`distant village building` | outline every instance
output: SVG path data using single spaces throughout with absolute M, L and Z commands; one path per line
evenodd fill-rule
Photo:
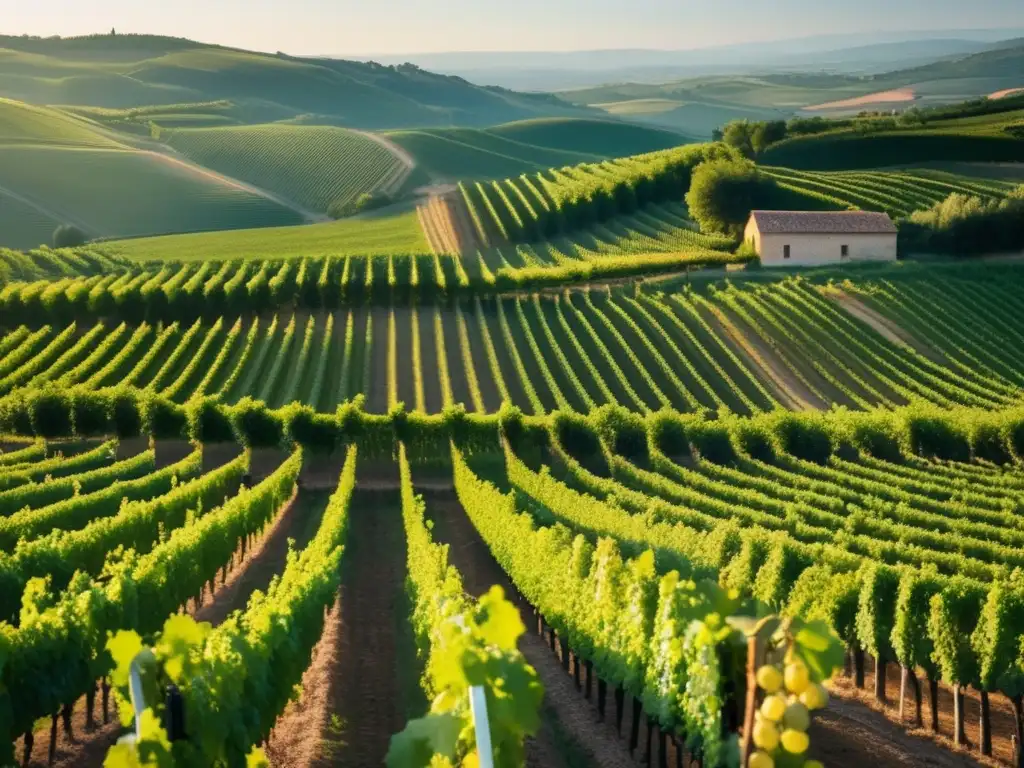
M 815 266 L 860 261 L 895 261 L 897 257 L 897 228 L 887 214 L 871 212 L 809 212 L 787 211 L 753 211 L 745 229 L 744 240 L 755 248 L 763 266 Z

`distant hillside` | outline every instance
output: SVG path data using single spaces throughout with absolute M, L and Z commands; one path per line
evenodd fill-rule
M 56 111 L 0 98 L 0 247 L 31 248 L 49 242 L 58 224 L 73 224 L 90 237 L 126 236 L 301 223 L 302 215 L 235 183 L 156 152 L 140 150 L 113 139 L 98 126 Z
M 1024 87 L 1024 40 L 1011 40 L 989 46 L 987 50 L 967 55 L 953 56 L 922 66 L 863 76 L 821 73 L 781 73 L 752 76 L 720 76 L 695 78 L 656 85 L 629 83 L 561 92 L 557 95 L 574 104 L 602 109 L 610 113 L 704 137 L 710 136 L 712 129 L 734 119 L 764 120 L 785 118 L 806 111 L 818 114 L 852 114 L 864 109 L 895 109 L 951 103 L 989 95 L 1009 88 Z
M 365 193 L 398 191 L 411 171 L 411 166 L 369 135 L 338 127 L 271 124 L 267 125 L 177 129 L 167 132 L 166 141 L 169 146 L 195 162 L 232 177 L 273 192 L 315 211 L 325 212 L 332 203 L 346 203 Z
M 940 162 L 1024 162 L 1024 94 L 995 101 L 983 101 L 919 112 L 918 122 L 887 117 L 869 117 L 825 123 L 830 129 L 816 134 L 790 137 L 768 147 L 758 158 L 763 163 L 807 170 L 831 170 L 858 169 Z M 978 105 L 985 109 L 1004 108 L 1008 110 L 986 114 L 970 114 L 968 110 Z M 967 115 L 955 114 L 962 109 Z
M 792 71 L 825 71 L 838 74 L 873 74 L 918 66 L 946 58 L 985 50 L 994 42 L 1024 33 L 1021 29 L 902 30 L 842 33 L 772 41 L 763 41 L 673 50 L 627 49 L 564 51 L 476 51 L 425 53 L 372 57 L 384 64 L 397 64 L 410 61 L 431 71 L 460 76 L 477 83 L 499 85 L 513 89 L 554 91 L 595 87 L 608 83 L 662 83 L 697 77 Z
M 254 113 L 251 123 L 302 117 L 303 121 L 370 129 L 450 125 L 483 126 L 526 118 L 593 114 L 591 110 L 571 105 L 550 95 L 520 93 L 496 87 L 480 87 L 457 77 L 432 74 L 412 65 L 389 66 L 332 59 L 316 59 L 256 53 L 161 36 L 119 35 L 60 39 L 0 37 L 0 95 L 32 103 L 118 108 L 228 100 Z
M 407 151 L 416 161 L 419 167 L 436 181 L 501 178 L 524 173 L 665 149 L 691 142 L 689 138 L 673 132 L 632 124 L 606 120 L 552 118 L 512 122 L 486 129 L 454 128 L 388 132 L 387 137 Z

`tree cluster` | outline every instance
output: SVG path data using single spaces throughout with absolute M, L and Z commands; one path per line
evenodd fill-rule
M 989 253 L 1012 252 L 1024 249 L 1024 184 L 1002 200 L 981 198 L 960 193 L 954 193 L 931 208 L 913 213 L 908 221 L 903 223 L 900 233 L 902 250 L 968 256 Z

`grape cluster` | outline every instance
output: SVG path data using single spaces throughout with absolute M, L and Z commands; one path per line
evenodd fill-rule
M 820 761 L 802 759 L 809 746 L 808 728 L 811 721 L 810 712 L 825 706 L 828 701 L 828 693 L 822 685 L 811 681 L 807 666 L 797 658 L 789 661 L 780 670 L 780 665 L 766 664 L 760 667 L 756 674 L 757 685 L 766 693 L 761 706 L 756 713 L 752 736 L 757 750 L 749 757 L 748 768 L 774 768 L 783 766 L 797 768 L 824 768 Z

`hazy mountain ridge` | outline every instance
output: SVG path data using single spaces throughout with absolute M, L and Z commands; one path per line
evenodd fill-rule
M 392 65 L 409 61 L 433 71 L 462 76 L 472 81 L 528 90 L 558 90 L 625 82 L 656 83 L 698 76 L 800 70 L 824 70 L 839 74 L 875 74 L 932 63 L 943 58 L 982 52 L 1015 34 L 1024 34 L 1024 30 L 948 30 L 936 32 L 880 32 L 869 35 L 826 35 L 790 40 L 738 44 L 695 49 L 665 50 L 632 49 L 549 52 L 477 52 L 415 53 L 361 58 Z
M 518 93 L 504 88 L 478 86 L 456 76 L 431 73 L 412 65 L 391 66 L 335 59 L 314 59 L 253 52 L 174 38 L 143 35 L 103 35 L 77 38 L 0 37 L 0 95 L 36 104 L 59 104 L 119 108 L 163 104 L 227 100 L 263 108 L 276 119 L 309 115 L 331 123 L 367 129 L 456 125 L 480 126 L 536 117 L 591 115 L 593 110 L 569 104 L 550 95 Z

